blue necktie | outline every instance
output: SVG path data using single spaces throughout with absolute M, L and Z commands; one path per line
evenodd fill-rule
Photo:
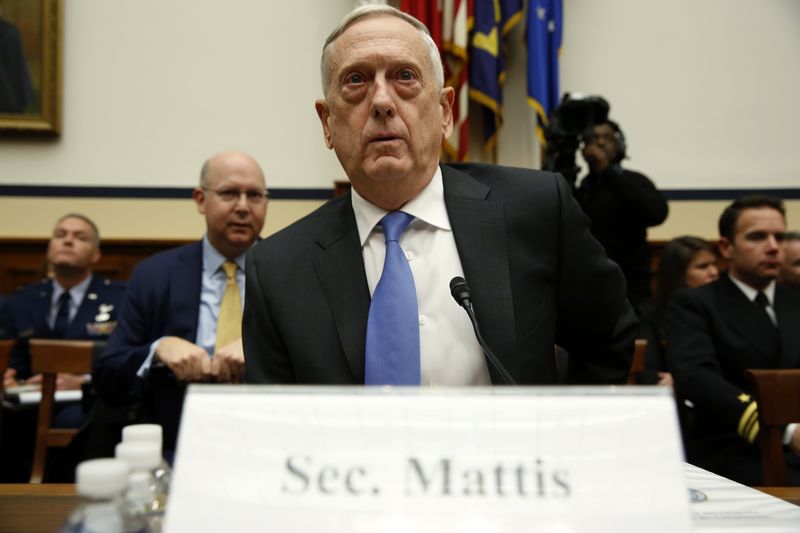
M 69 322 L 69 312 L 70 296 L 69 291 L 64 291 L 59 298 L 59 305 L 56 316 L 53 329 L 52 328 L 53 337 L 59 339 L 64 338 Z
M 400 210 L 386 214 L 380 223 L 385 233 L 386 249 L 384 265 L 380 280 L 373 294 L 369 312 L 366 339 L 365 372 L 365 383 L 375 385 L 420 385 L 420 347 L 417 298 L 413 276 L 404 253 L 398 242 L 400 236 L 414 217 Z

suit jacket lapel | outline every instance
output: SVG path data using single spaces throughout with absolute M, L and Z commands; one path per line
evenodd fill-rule
M 370 298 L 358 232 L 349 194 L 340 200 L 339 206 L 331 206 L 336 210 L 331 224 L 325 227 L 317 239 L 320 250 L 313 260 L 313 265 L 321 286 L 331 310 L 340 341 L 353 376 L 354 383 L 364 383 L 364 360 L 367 320 L 369 311 Z
M 202 240 L 182 249 L 178 256 L 177 261 L 172 265 L 168 274 L 170 278 L 170 287 L 167 334 L 184 337 L 194 342 L 197 336 L 198 314 L 200 303 L 201 284 L 203 263 L 202 258 Z
M 516 339 L 510 275 L 506 243 L 507 237 L 502 203 L 488 201 L 490 188 L 462 172 L 446 166 L 442 166 L 445 202 L 464 274 L 471 289 L 473 304 L 478 322 L 484 337 L 495 354 L 513 375 L 513 358 Z M 503 382 L 491 367 L 489 367 L 493 382 Z
M 774 367 L 777 363 L 780 351 L 779 340 L 776 329 L 764 312 L 748 299 L 730 279 L 727 275 L 722 275 L 720 282 L 721 313 L 732 328 L 736 332 L 752 346 L 770 363 L 768 367 Z
M 774 306 L 778 322 L 778 328 L 780 333 L 781 347 L 781 356 L 778 364 L 778 368 L 800 368 L 800 328 L 797 327 L 800 308 L 795 294 L 788 293 L 784 287 L 776 286 Z

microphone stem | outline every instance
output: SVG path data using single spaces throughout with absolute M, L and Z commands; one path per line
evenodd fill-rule
M 488 345 L 481 335 L 471 301 L 467 300 L 464 303 L 464 307 L 470 319 L 477 339 L 487 359 L 504 381 L 507 385 L 517 385 L 516 381 L 513 378 L 506 370 L 489 348 Z

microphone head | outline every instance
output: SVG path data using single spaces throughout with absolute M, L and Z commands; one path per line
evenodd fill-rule
M 455 276 L 450 282 L 450 288 L 452 296 L 459 305 L 463 305 L 470 300 L 470 289 L 465 279 L 459 276 Z

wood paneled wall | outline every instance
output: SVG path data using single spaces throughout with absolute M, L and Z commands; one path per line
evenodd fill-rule
M 10 294 L 20 287 L 43 278 L 46 274 L 46 264 L 45 260 L 48 239 L 21 239 L 0 239 L 0 294 Z M 174 240 L 104 240 L 101 248 L 102 256 L 94 270 L 100 274 L 118 280 L 127 280 L 136 264 L 141 260 L 153 254 L 192 241 Z

